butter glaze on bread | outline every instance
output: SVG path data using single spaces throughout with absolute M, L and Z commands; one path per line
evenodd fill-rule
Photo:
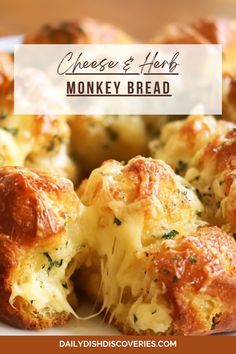
M 75 313 L 67 300 L 73 293 L 73 286 L 69 279 L 77 264 L 75 256 L 79 258 L 81 242 L 79 235 L 78 217 L 81 211 L 81 206 L 74 192 L 72 183 L 68 180 L 39 170 L 31 170 L 19 167 L 1 167 L 0 172 L 0 299 L 0 319 L 12 325 L 22 328 L 34 328 L 38 329 L 64 323 L 70 318 L 71 313 Z
M 125 334 L 165 334 L 204 335 L 217 332 L 235 330 L 236 322 L 236 310 L 234 298 L 236 294 L 236 244 L 233 238 L 216 227 L 204 226 L 198 215 L 202 210 L 202 206 L 194 192 L 184 179 L 178 176 L 162 161 L 147 158 L 137 157 L 124 166 L 115 161 L 107 161 L 98 169 L 94 170 L 88 180 L 83 183 L 78 193 L 86 208 L 82 216 L 83 224 L 89 221 L 86 240 L 89 248 L 89 257 L 79 270 L 78 279 L 80 286 L 93 301 L 100 305 L 100 311 L 105 311 L 107 322 L 116 324 Z

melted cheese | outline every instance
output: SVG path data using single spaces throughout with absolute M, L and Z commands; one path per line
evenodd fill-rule
M 52 312 L 62 312 L 71 313 L 77 317 L 77 316 L 69 303 L 67 298 L 73 289 L 70 278 L 77 266 L 81 260 L 79 258 L 84 257 L 85 250 L 82 238 L 78 234 L 78 229 L 74 223 L 68 218 L 67 229 L 67 233 L 60 237 L 60 243 L 57 243 L 54 248 L 51 245 L 50 249 L 35 248 L 35 252 L 30 251 L 30 255 L 20 265 L 20 270 L 21 274 L 17 273 L 17 279 L 13 282 L 10 302 L 14 307 L 14 301 L 17 296 L 21 297 L 34 307 L 40 313 L 45 311 Z M 62 219 L 63 224 L 66 221 Z
M 188 233 L 196 229 L 201 223 L 195 214 L 202 209 L 202 205 L 192 190 L 182 178 L 176 176 L 162 161 L 156 163 L 162 168 L 166 169 L 174 181 L 174 191 L 171 196 L 172 202 L 177 204 L 178 215 L 165 210 L 164 201 L 171 198 L 168 192 L 168 183 L 173 186 L 169 180 L 165 178 L 167 195 L 155 193 L 158 182 L 152 187 L 154 191 L 153 200 L 150 196 L 149 209 L 145 210 L 145 203 L 137 198 L 131 201 L 127 198 L 127 194 L 133 196 L 132 185 L 127 186 L 122 174 L 123 166 L 109 162 L 93 172 L 83 189 L 84 196 L 87 207 L 81 218 L 80 223 L 86 242 L 92 253 L 97 253 L 100 261 L 97 271 L 101 276 L 101 284 L 97 290 L 98 296 L 102 301 L 101 311 L 105 310 L 109 315 L 110 323 L 114 320 L 133 329 L 137 332 L 145 331 L 166 332 L 172 323 L 169 307 L 164 298 L 165 289 L 151 277 L 148 271 L 151 259 L 144 255 L 152 243 L 157 251 L 161 243 L 163 234 L 173 229 L 179 230 L 180 233 Z M 93 288 L 94 273 L 84 279 Z M 83 267 L 95 268 L 91 257 Z M 111 195 L 110 190 L 115 195 L 118 190 L 123 199 L 116 199 Z M 118 223 L 114 221 L 115 216 L 119 221 Z M 182 204 L 182 211 L 178 206 Z M 184 216 L 178 217 L 182 212 Z M 155 231 L 155 235 L 151 234 Z

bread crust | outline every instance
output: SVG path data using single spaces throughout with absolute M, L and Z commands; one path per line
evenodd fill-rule
M 172 44 L 223 44 L 223 50 L 227 49 L 231 46 L 236 44 L 236 32 L 234 22 L 222 17 L 207 17 L 209 18 L 202 19 L 190 24 L 172 23 L 166 26 L 163 31 L 162 35 L 154 37 L 154 38 L 151 42 L 159 43 Z
M 2 167 L 0 170 L 0 294 L 0 316 L 1 320 L 9 324 L 20 328 L 39 329 L 65 323 L 70 318 L 70 314 L 65 312 L 45 314 L 39 313 L 34 306 L 18 295 L 11 304 L 10 298 L 12 291 L 13 279 L 17 279 L 18 274 L 22 271 L 23 263 L 28 254 L 38 247 L 48 246 L 49 250 L 57 244 L 65 231 L 65 227 L 61 221 L 58 214 L 55 210 L 55 203 L 64 204 L 73 201 L 74 195 L 72 184 L 70 181 L 47 173 L 39 170 L 31 170 L 20 167 Z M 61 217 L 66 209 L 61 208 Z
M 86 18 L 79 22 L 73 21 L 69 21 L 60 23 L 54 26 L 50 25 L 46 25 L 41 28 L 37 34 L 31 35 L 26 36 L 24 40 L 25 45 L 26 44 L 85 44 L 116 43 L 132 43 L 133 39 L 121 30 L 109 24 L 91 19 L 90 18 Z
M 204 227 L 194 233 L 176 240 L 174 247 L 168 248 L 164 243 L 158 252 L 151 253 L 154 255 L 152 270 L 156 275 L 165 285 L 167 291 L 165 296 L 171 305 L 172 309 L 173 322 L 175 331 L 186 335 L 203 335 L 236 330 L 236 307 L 235 303 L 236 287 L 236 245 L 234 239 L 216 227 Z M 200 295 L 203 296 L 204 301 L 212 301 L 212 308 L 207 317 L 203 310 L 193 298 Z

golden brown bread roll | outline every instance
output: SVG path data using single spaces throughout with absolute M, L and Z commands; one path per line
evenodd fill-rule
M 201 226 L 203 223 L 197 214 L 202 210 L 202 206 L 194 192 L 185 180 L 175 174 L 164 162 L 136 156 L 125 166 L 115 161 L 107 161 L 99 168 L 93 171 L 90 177 L 82 184 L 79 195 L 86 207 L 81 219 L 83 225 L 88 225 L 86 239 L 89 249 L 89 257 L 79 270 L 78 277 L 80 286 L 95 303 L 99 304 L 100 312 L 105 311 L 107 322 L 116 324 L 124 333 L 143 334 L 169 334 L 200 335 L 223 331 L 233 331 L 236 325 L 235 319 L 236 309 L 234 299 L 236 292 L 236 244 L 232 237 L 224 233 L 218 227 Z
M 183 176 L 196 188 L 198 195 L 204 206 L 204 211 L 201 216 L 206 220 L 212 224 L 218 225 L 228 232 L 235 233 L 236 229 L 235 217 L 236 209 L 234 204 L 235 194 L 234 188 L 235 160 L 236 151 L 235 147 L 236 133 L 236 128 L 235 124 L 221 120 L 217 120 L 213 117 L 191 116 L 188 119 L 167 124 L 162 130 L 159 139 L 152 141 L 150 145 L 152 157 L 163 160 L 171 166 L 179 174 Z
M 24 42 L 26 44 L 48 44 L 52 43 L 59 44 L 81 44 L 88 43 L 92 44 L 109 43 L 132 43 L 133 39 L 125 33 L 116 27 L 109 24 L 98 21 L 88 18 L 87 18 L 78 22 L 74 21 L 63 22 L 56 26 L 46 25 L 39 30 L 39 32 L 34 35 L 29 35 L 25 37 Z
M 236 111 L 234 102 L 235 94 L 235 79 L 236 63 L 235 59 L 236 55 L 236 21 L 219 17 L 209 17 L 190 24 L 173 23 L 166 26 L 162 33 L 153 38 L 150 42 L 152 43 L 173 44 L 222 44 L 223 55 L 222 59 L 223 73 L 223 118 L 232 121 L 236 122 Z
M 207 17 L 209 18 L 201 19 L 190 24 L 178 23 L 172 23 L 166 26 L 163 30 L 161 34 L 157 35 L 150 41 L 153 43 L 178 44 L 222 44 L 224 52 L 225 51 L 236 45 L 236 27 L 235 22 L 236 21 L 221 17 Z
M 80 258 L 81 241 L 78 220 L 82 207 L 73 189 L 73 185 L 69 180 L 38 170 L 31 170 L 21 167 L 0 167 L 0 295 L 0 319 L 14 326 L 22 328 L 33 328 L 38 329 L 52 326 L 66 322 L 74 312 L 68 299 L 73 293 L 73 288 L 70 278 L 77 264 L 76 257 Z
M 118 116 L 76 116 L 70 120 L 72 150 L 86 174 L 90 173 L 95 168 L 99 166 L 105 160 L 112 158 L 122 161 L 127 161 L 134 156 L 139 154 L 146 155 L 147 151 L 147 137 L 144 122 L 140 116 L 127 116 L 122 115 Z
M 163 160 L 173 168 L 177 174 L 184 176 L 188 168 L 192 165 L 195 155 L 211 141 L 216 136 L 221 135 L 235 128 L 236 128 L 236 125 L 230 122 L 222 120 L 218 120 L 211 116 L 202 116 L 189 116 L 186 120 L 181 120 L 166 124 L 162 129 L 159 138 L 151 141 L 149 145 L 152 158 Z
M 141 117 L 113 116 L 76 116 L 70 120 L 72 148 L 79 165 L 82 165 L 83 173 L 86 175 L 94 168 L 98 167 L 104 160 L 111 158 L 122 160 L 126 160 L 138 154 L 146 154 L 147 150 L 146 132 Z M 111 25 L 88 18 L 78 22 L 66 22 L 54 27 L 50 26 L 43 27 L 35 36 L 26 37 L 24 43 L 37 43 L 41 44 L 54 43 L 72 43 L 77 44 L 88 43 L 92 44 L 105 43 L 132 43 L 133 39 L 119 29 Z
M 11 83 L 0 98 L 0 134 L 4 139 L 0 141 L 0 156 L 2 156 L 0 166 L 5 165 L 21 165 L 34 168 L 42 168 L 50 172 L 56 173 L 70 179 L 76 183 L 79 175 L 79 168 L 70 156 L 70 129 L 67 123 L 66 117 L 62 116 L 43 115 L 39 116 L 27 115 L 22 115 L 18 116 L 13 114 L 13 83 Z M 8 142 L 6 144 L 6 138 Z
M 223 93 L 223 98 L 222 102 L 223 108 L 223 118 L 231 121 L 236 122 L 236 69 L 235 72 L 225 72 L 223 75 L 222 87 Z
M 236 128 L 223 134 L 212 137 L 211 141 L 196 155 L 193 161 L 192 166 L 186 173 L 186 177 L 188 180 L 192 180 L 192 184 L 197 190 L 200 198 L 205 206 L 205 210 L 203 216 L 212 223 L 222 226 L 224 230 L 235 234 L 236 230 L 236 226 L 235 217 L 236 213 L 235 198 L 235 179 L 236 165 L 235 161 L 236 151 Z

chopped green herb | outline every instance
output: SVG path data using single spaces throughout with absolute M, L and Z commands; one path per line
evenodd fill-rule
M 30 303 L 33 304 L 34 300 L 30 300 Z
M 157 311 L 158 310 L 154 310 L 153 312 L 152 310 L 152 315 L 154 315 Z
M 224 182 L 222 179 L 220 182 L 219 180 L 219 185 L 221 186 Z
M 177 234 L 178 236 L 179 232 L 175 230 L 171 230 L 170 232 L 166 233 L 162 236 L 162 239 L 173 239 Z
M 122 224 L 121 220 L 116 217 L 114 219 L 114 223 L 118 226 L 120 226 Z
M 54 267 L 58 268 L 62 266 L 63 262 L 63 259 L 58 260 L 54 260 L 54 262 L 48 252 L 44 252 L 43 254 L 45 255 L 48 260 L 49 264 L 48 268 L 47 269 L 48 275 L 49 273 L 53 267 Z
M 10 127 L 3 127 L 4 130 L 15 136 L 18 134 L 18 128 Z
M 135 324 L 138 320 L 138 316 L 137 318 L 136 314 L 133 314 L 133 319 Z
M 188 259 L 192 264 L 196 263 L 197 262 L 197 258 L 193 256 L 189 256 Z

